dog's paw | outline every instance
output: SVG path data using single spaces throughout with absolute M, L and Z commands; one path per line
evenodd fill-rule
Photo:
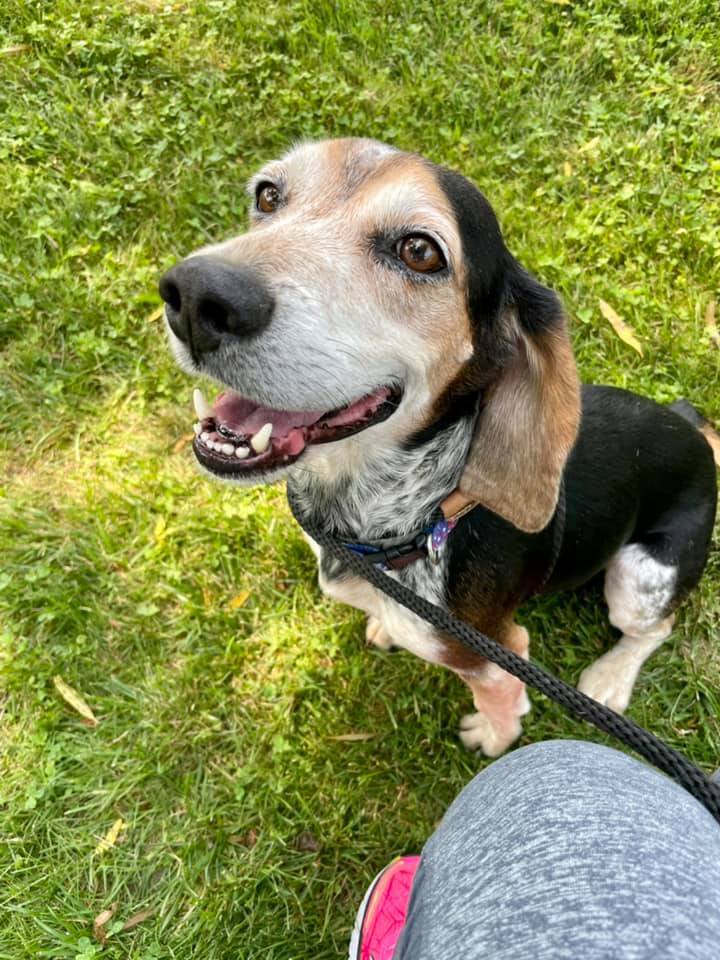
M 503 753 L 521 734 L 522 728 L 519 715 L 511 718 L 501 727 L 495 724 L 483 712 L 477 712 L 465 716 L 461 719 L 459 735 L 464 746 L 473 752 L 482 751 L 487 757 L 496 757 Z M 525 694 L 521 712 L 527 713 L 530 707 L 529 701 Z
M 397 648 L 393 639 L 376 617 L 370 615 L 367 620 L 365 636 L 367 642 L 384 651 L 389 652 Z
M 627 709 L 632 693 L 637 674 L 636 670 L 628 670 L 626 660 L 610 651 L 588 667 L 582 672 L 578 684 L 578 689 L 589 697 L 621 714 Z

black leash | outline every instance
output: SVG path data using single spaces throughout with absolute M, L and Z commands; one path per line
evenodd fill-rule
M 524 659 L 445 610 L 421 597 L 340 542 L 306 522 L 288 489 L 288 500 L 295 519 L 308 535 L 351 570 L 392 599 L 438 629 L 453 637 L 484 658 L 492 662 L 565 708 L 578 719 L 591 723 L 600 730 L 613 736 L 675 780 L 706 807 L 716 820 L 720 823 L 720 785 L 713 782 L 693 763 L 641 726 L 601 704 L 531 662 Z

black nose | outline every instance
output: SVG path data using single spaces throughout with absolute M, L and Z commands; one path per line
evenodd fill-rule
M 172 331 L 197 354 L 209 352 L 216 349 L 224 338 L 229 336 L 243 338 L 259 333 L 269 324 L 274 307 L 273 295 L 255 271 L 247 267 L 234 266 L 208 256 L 198 255 L 175 265 L 159 281 L 159 292 L 166 305 L 166 315 Z

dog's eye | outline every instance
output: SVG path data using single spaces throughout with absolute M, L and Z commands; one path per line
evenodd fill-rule
M 256 205 L 259 211 L 266 213 L 271 213 L 277 209 L 281 202 L 281 194 L 277 187 L 270 183 L 259 184 L 256 194 Z
M 398 242 L 397 253 L 398 257 L 413 271 L 421 273 L 432 273 L 438 271 L 446 266 L 446 262 L 442 252 L 436 243 L 424 235 L 412 235 L 403 238 Z

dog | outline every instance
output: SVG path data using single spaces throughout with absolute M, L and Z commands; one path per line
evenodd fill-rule
M 720 461 L 720 442 L 710 423 L 685 401 L 668 408 L 622 389 L 580 385 L 562 307 L 557 296 L 521 267 L 505 246 L 496 217 L 486 198 L 464 177 L 423 158 L 365 138 L 304 143 L 262 169 L 249 183 L 251 229 L 245 234 L 202 248 L 172 267 L 159 282 L 171 347 L 184 370 L 212 378 L 226 388 L 212 405 L 196 390 L 195 457 L 213 478 L 244 485 L 287 479 L 288 489 L 310 523 L 374 555 L 410 588 L 527 658 L 529 635 L 515 620 L 516 609 L 532 595 L 574 588 L 603 571 L 610 623 L 622 633 L 620 640 L 580 675 L 580 690 L 621 713 L 626 708 L 641 665 L 671 632 L 675 608 L 700 579 L 708 554 L 717 500 L 713 445 Z M 460 736 L 465 746 L 496 757 L 518 737 L 529 704 L 523 683 L 433 628 L 350 573 L 311 542 L 318 557 L 320 586 L 326 594 L 367 613 L 367 640 L 381 648 L 401 647 L 458 673 L 472 692 L 475 712 L 462 719 Z

